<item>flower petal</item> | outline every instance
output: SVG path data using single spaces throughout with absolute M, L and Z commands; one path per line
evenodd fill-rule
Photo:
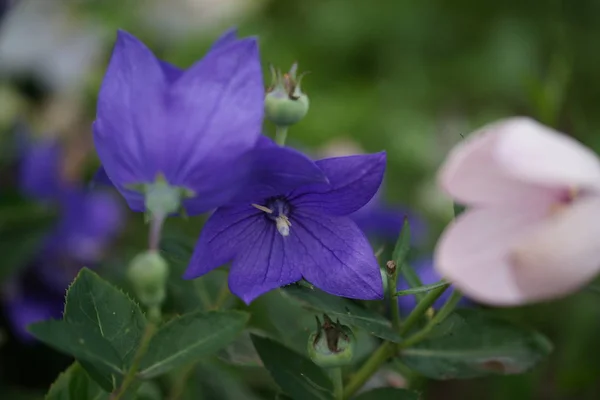
M 385 152 L 372 154 L 330 158 L 322 160 L 316 162 L 329 180 L 329 185 L 314 186 L 309 188 L 303 188 L 296 193 L 292 194 L 291 199 L 296 207 L 309 208 L 321 212 L 336 215 L 347 215 L 359 209 L 369 202 L 376 193 L 382 182 L 385 170 L 386 158 Z
M 54 141 L 44 141 L 36 143 L 28 143 L 25 147 L 23 155 L 20 164 L 19 177 L 20 189 L 26 194 L 44 200 L 51 200 L 56 198 L 59 194 L 63 185 L 60 173 L 60 168 L 61 152 L 58 143 Z
M 219 192 L 237 182 L 236 174 L 231 173 L 225 178 L 220 175 L 222 171 L 231 168 L 234 161 L 249 150 L 253 148 L 261 133 L 263 114 L 264 91 L 257 43 L 255 39 L 243 39 L 218 48 L 210 52 L 199 62 L 186 71 L 169 90 L 168 100 L 169 110 L 169 136 L 175 139 L 169 141 L 170 163 L 166 174 L 172 184 L 188 187 L 196 192 L 199 198 L 224 197 Z
M 164 75 L 168 83 L 171 84 L 175 81 L 183 74 L 183 70 L 165 61 L 161 60 L 159 60 L 160 65 L 162 69 Z
M 438 172 L 438 182 L 444 190 L 460 203 L 467 205 L 529 205 L 533 204 L 548 205 L 556 201 L 562 193 L 561 189 L 543 187 L 534 183 L 521 181 L 510 174 L 505 168 L 504 164 L 499 163 L 496 156 L 496 150 L 504 121 L 500 121 L 486 126 L 468 137 L 455 146 Z
M 261 226 L 261 230 L 252 235 L 252 242 L 242 248 L 232 264 L 229 279 L 229 289 L 247 304 L 259 296 L 273 289 L 293 283 L 301 279 L 300 266 L 294 252 L 296 246 L 297 238 L 284 237 L 279 234 L 274 223 L 269 221 Z
M 233 260 L 236 254 L 255 240 L 257 232 L 261 231 L 266 223 L 263 212 L 249 205 L 230 207 L 222 207 L 216 210 L 209 218 L 203 228 L 188 267 L 183 277 L 187 279 L 193 279 L 203 275 Z
M 600 224 L 597 219 L 600 214 L 600 197 L 591 197 L 581 199 L 545 221 L 533 232 L 525 237 L 517 245 L 512 255 L 517 285 L 530 301 L 544 300 L 559 297 L 574 291 L 584 285 L 600 272 Z
M 514 305 L 526 303 L 528 295 L 517 285 L 515 271 L 508 256 L 511 249 L 538 226 L 546 216 L 547 211 L 538 208 L 509 210 L 505 209 L 468 209 L 447 227 L 436 246 L 434 257 L 434 265 L 440 275 L 449 280 L 468 297 L 479 302 L 495 305 Z
M 166 131 L 164 107 L 164 91 L 166 87 L 166 80 L 160 63 L 146 46 L 133 36 L 123 31 L 119 31 L 117 39 L 109 65 L 101 87 L 98 99 L 97 118 L 94 124 L 94 140 L 96 149 L 108 176 L 130 203 L 133 192 L 124 189 L 125 184 L 153 182 L 157 172 L 163 170 L 164 159 L 169 147 L 170 138 Z
M 594 189 L 600 192 L 600 160 L 594 152 L 574 139 L 528 118 L 512 118 L 504 122 L 496 128 L 501 136 L 498 141 L 495 151 L 496 156 L 505 169 L 519 179 L 551 187 L 569 187 L 576 186 Z
M 293 213 L 291 219 L 292 224 L 289 238 L 297 237 L 300 245 L 289 250 L 296 252 L 293 258 L 298 259 L 302 274 L 307 280 L 319 288 L 333 295 L 366 300 L 383 299 L 383 284 L 379 268 L 372 249 L 364 235 L 352 220 L 346 217 L 329 216 L 312 212 L 308 210 Z

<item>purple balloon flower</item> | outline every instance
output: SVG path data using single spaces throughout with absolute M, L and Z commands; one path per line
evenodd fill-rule
M 176 187 L 185 192 L 184 209 L 190 214 L 203 213 L 223 204 L 232 198 L 241 182 L 247 178 L 248 168 L 242 164 L 247 158 L 241 156 L 253 148 L 261 132 L 264 103 L 264 90 L 257 43 L 255 38 L 236 39 L 236 30 L 230 30 L 215 43 L 204 58 L 184 71 L 156 58 L 146 46 L 133 36 L 123 31 L 119 31 L 111 59 L 99 93 L 96 120 L 93 125 L 95 145 L 105 172 L 99 172 L 98 176 L 108 178 L 125 198 L 130 208 L 136 211 L 145 211 L 144 194 L 132 189 L 131 185 L 153 184 L 160 174 L 171 187 Z
M 275 146 L 265 142 L 255 152 L 255 165 L 252 184 L 248 185 L 243 198 L 238 198 L 235 203 L 217 209 L 207 222 L 203 229 L 184 277 L 188 279 L 198 277 L 228 262 L 232 262 L 229 277 L 230 290 L 248 304 L 257 297 L 272 289 L 293 283 L 303 278 L 325 291 L 335 295 L 359 299 L 379 299 L 383 297 L 383 286 L 379 268 L 372 249 L 363 233 L 348 216 L 366 204 L 375 193 L 381 184 L 385 168 L 385 153 L 329 158 L 314 162 L 295 150 Z

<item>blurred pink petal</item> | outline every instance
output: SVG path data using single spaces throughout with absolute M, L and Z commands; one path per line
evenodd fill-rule
M 542 300 L 560 296 L 576 290 L 591 280 L 600 270 L 600 197 L 589 197 L 580 200 L 558 212 L 551 218 L 546 220 L 520 242 L 511 253 L 518 285 L 527 295 L 530 300 Z
M 469 298 L 484 303 L 498 305 L 507 305 L 520 304 L 528 297 L 516 283 L 514 271 L 508 256 L 512 249 L 543 220 L 547 210 L 531 208 L 518 211 L 503 209 L 477 209 L 465 211 L 459 218 L 448 226 L 437 244 L 434 256 L 434 266 L 442 276 L 451 282 Z
M 495 157 L 507 173 L 521 180 L 550 187 L 576 186 L 593 189 L 600 191 L 600 160 L 595 153 L 574 139 L 528 118 L 519 117 L 506 120 L 497 127 L 499 137 L 495 150 Z
M 438 180 L 441 187 L 461 204 L 489 206 L 490 205 L 515 205 L 538 204 L 542 203 L 551 204 L 559 195 L 556 189 L 535 185 L 518 179 L 510 175 L 506 170 L 504 165 L 498 162 L 495 153 L 504 122 L 499 122 L 487 126 L 474 133 L 454 147 L 438 174 Z

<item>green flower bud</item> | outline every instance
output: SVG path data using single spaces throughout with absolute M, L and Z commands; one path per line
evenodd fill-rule
M 313 362 L 321 367 L 330 368 L 340 367 L 349 364 L 353 358 L 356 340 L 352 332 L 348 326 L 342 325 L 339 321 L 333 322 L 325 313 L 323 316 L 324 321 L 322 325 L 317 316 L 317 331 L 311 334 L 308 341 L 308 353 Z
M 289 72 L 283 74 L 272 66 L 270 68 L 272 76 L 272 84 L 267 90 L 265 101 L 265 117 L 279 127 L 287 127 L 297 123 L 306 115 L 309 109 L 309 99 L 301 90 L 301 81 L 305 73 L 296 78 L 297 68 L 296 62 L 292 66 Z
M 169 272 L 168 264 L 157 251 L 150 250 L 139 254 L 130 262 L 127 272 L 127 276 L 132 284 L 136 294 L 141 303 L 148 307 L 155 307 L 161 305 L 166 296 L 166 285 Z
M 150 183 L 132 184 L 126 185 L 126 188 L 143 194 L 145 199 L 146 217 L 148 221 L 153 217 L 158 218 L 163 218 L 173 213 L 180 211 L 184 211 L 182 208 L 182 200 L 194 197 L 195 193 L 191 190 L 183 187 L 175 186 L 170 185 L 162 173 L 158 173 L 154 182 Z

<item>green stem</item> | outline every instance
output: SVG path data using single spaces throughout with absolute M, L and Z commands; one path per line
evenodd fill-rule
M 400 318 L 398 300 L 396 296 L 397 286 L 398 268 L 394 266 L 393 271 L 388 270 L 386 275 L 387 277 L 388 296 L 390 304 L 390 309 L 392 321 L 392 326 L 395 331 L 398 332 L 400 331 Z M 392 272 L 390 275 L 390 271 Z
M 168 398 L 170 400 L 177 400 L 182 397 L 185 389 L 186 383 L 193 373 L 197 362 L 193 362 L 184 367 L 184 370 L 179 373 L 177 379 L 173 385 L 171 389 L 170 394 Z
M 343 400 L 344 389 L 343 386 L 343 379 L 342 370 L 339 366 L 335 368 L 331 368 L 329 371 L 330 376 L 333 383 L 334 389 L 334 400 Z
M 384 342 L 371 356 L 354 375 L 344 390 L 344 399 L 349 399 L 359 390 L 387 359 L 393 355 L 395 351 L 395 344 L 388 342 Z
M 286 139 L 287 137 L 288 127 L 286 126 L 276 126 L 275 137 L 275 142 L 280 146 L 285 146 Z
M 135 354 L 131 365 L 121 385 L 116 391 L 112 393 L 110 399 L 113 400 L 120 400 L 127 390 L 135 380 L 137 371 L 138 371 L 142 358 L 146 353 L 150 342 L 157 328 L 157 326 L 151 321 L 146 327 L 138 348 Z
M 410 331 L 411 329 L 418 321 L 427 311 L 442 294 L 444 293 L 448 286 L 442 286 L 427 293 L 427 294 L 417 305 L 409 315 L 405 321 L 400 331 L 400 335 L 404 335 Z

